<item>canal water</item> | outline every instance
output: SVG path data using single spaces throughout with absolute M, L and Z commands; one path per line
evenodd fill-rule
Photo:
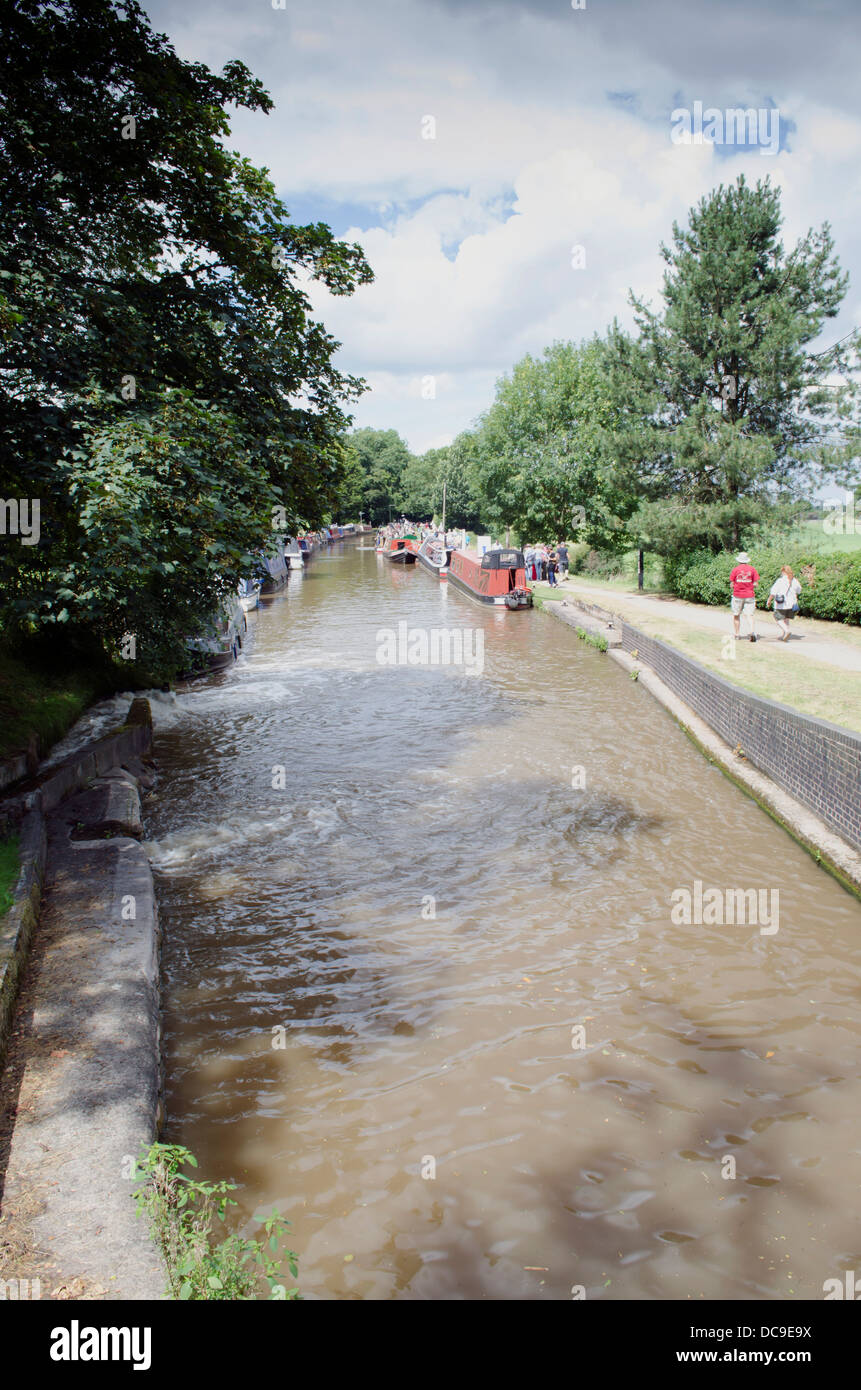
M 489 612 L 420 569 L 401 569 L 350 544 L 321 556 L 255 615 L 242 656 L 232 671 L 155 702 L 159 783 L 145 806 L 163 930 L 167 1138 L 192 1148 L 206 1178 L 232 1177 L 242 1185 L 239 1225 L 275 1205 L 290 1221 L 307 1299 L 823 1298 L 823 1281 L 861 1268 L 858 1204 L 861 1169 L 861 907 L 692 746 L 670 718 L 622 669 L 542 612 Z M 414 654 L 432 628 L 463 630 L 477 666 L 382 664 L 403 622 Z M 722 925 L 697 907 L 695 887 L 762 891 L 766 922 Z M 681 917 L 687 889 L 693 922 Z

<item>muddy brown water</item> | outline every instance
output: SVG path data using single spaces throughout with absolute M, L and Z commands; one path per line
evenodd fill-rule
M 572 1298 L 822 1298 L 824 1281 L 861 1268 L 858 1210 L 861 1167 L 861 906 L 697 751 L 644 688 L 545 614 L 488 611 L 419 570 L 397 570 L 370 551 L 345 545 L 322 557 L 255 615 L 244 654 L 233 670 L 156 704 L 159 786 L 145 808 L 163 931 L 167 1137 L 193 1149 L 206 1177 L 232 1177 L 243 1186 L 239 1223 L 274 1205 L 292 1221 L 303 1295 L 310 1298 Z M 483 669 L 379 664 L 380 633 L 443 627 L 483 633 Z M 673 892 L 706 888 L 778 891 L 778 931 L 759 925 L 673 922 Z

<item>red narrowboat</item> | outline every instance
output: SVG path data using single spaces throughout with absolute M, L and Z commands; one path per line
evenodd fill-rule
M 414 564 L 417 558 L 418 542 L 416 536 L 385 536 L 382 545 L 377 545 L 377 553 L 382 554 L 391 562 L 402 564 Z
M 532 591 L 527 587 L 524 557 L 520 550 L 507 548 L 487 551 L 482 557 L 470 550 L 459 550 L 452 553 L 448 569 L 449 581 L 481 602 L 514 610 L 532 607 Z

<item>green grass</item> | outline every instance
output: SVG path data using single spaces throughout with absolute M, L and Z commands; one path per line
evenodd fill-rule
M 13 891 L 18 878 L 20 864 L 19 859 L 19 842 L 17 836 L 4 841 L 0 841 L 0 916 L 6 913 L 12 905 L 13 899 Z
M 587 644 L 594 647 L 602 652 L 606 652 L 608 648 L 608 643 L 606 638 L 600 635 L 589 632 L 581 627 L 577 627 L 576 630 L 578 637 Z
M 75 721 L 102 691 L 103 685 L 100 679 L 84 670 L 49 675 L 24 664 L 21 660 L 0 653 L 0 760 L 27 750 L 29 740 L 34 734 L 38 737 L 40 750 L 44 753 L 65 734 Z
M 788 545 L 797 545 L 827 552 L 851 552 L 861 549 L 861 529 L 845 534 L 830 534 L 824 530 L 823 520 L 814 520 L 801 523 L 780 538 Z M 861 528 L 861 502 L 856 505 L 856 524 Z
M 859 699 L 859 676 L 857 672 L 810 660 L 792 661 L 792 644 L 750 643 L 742 641 L 735 644 L 735 659 L 725 659 L 722 634 L 695 629 L 680 630 L 679 625 L 650 621 L 638 625 L 699 662 L 732 683 L 763 697 L 779 702 L 801 712 L 861 733 L 861 703 Z

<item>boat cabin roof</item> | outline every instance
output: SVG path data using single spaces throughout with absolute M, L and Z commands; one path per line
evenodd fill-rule
M 522 552 L 517 549 L 507 548 L 486 551 L 481 560 L 481 568 L 486 569 L 516 569 L 524 567 L 524 558 Z

